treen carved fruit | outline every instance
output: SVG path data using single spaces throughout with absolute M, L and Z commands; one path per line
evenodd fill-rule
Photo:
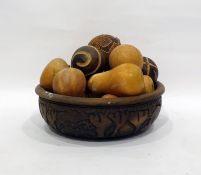
M 152 79 L 150 79 L 152 78 L 147 75 L 145 75 L 143 76 L 144 80 L 145 88 L 145 93 L 150 93 L 154 91 L 154 84 Z
M 117 96 L 110 94 L 106 94 L 102 96 L 102 98 L 107 99 L 119 98 Z
M 87 77 L 98 72 L 104 71 L 103 70 L 105 65 L 105 58 L 104 58 L 99 50 L 92 46 L 83 46 L 76 50 L 73 55 L 71 61 L 71 66 L 75 68 L 80 69 L 85 75 Z
M 113 49 L 119 45 L 121 44 L 119 39 L 116 37 L 106 34 L 101 34 L 103 35 L 99 35 L 95 37 L 90 41 L 88 45 L 90 45 L 96 47 L 102 54 L 104 58 L 105 56 L 106 63 L 104 69 L 104 70 L 108 70 L 109 68 L 109 56 Z
M 117 46 L 111 53 L 109 57 L 109 60 L 110 68 L 113 68 L 122 64 L 127 63 L 132 63 L 136 65 L 140 68 L 142 68 L 143 64 L 143 58 L 141 52 L 135 47 L 131 45 L 126 44 L 122 44 L 122 45 Z
M 151 77 L 155 85 L 157 84 L 158 74 L 158 68 L 155 62 L 151 59 L 147 57 L 143 57 L 143 66 L 142 70 L 144 75 L 147 75 Z
M 55 75 L 53 82 L 53 89 L 54 93 L 61 94 L 61 95 L 74 96 L 80 96 L 78 97 L 84 96 L 84 92 L 86 87 L 86 79 L 83 73 L 83 72 L 78 69 L 72 68 L 68 68 L 63 70 L 62 70 Z
M 120 65 L 109 71 L 108 71 L 101 73 L 96 74 L 91 77 L 88 82 L 88 86 L 90 90 L 94 93 L 101 94 L 112 94 L 118 96 L 129 96 L 142 94 L 144 91 L 144 81 L 142 72 L 140 68 L 134 64 L 129 63 L 125 63 Z
M 63 69 L 68 68 L 69 66 L 63 59 L 59 58 L 56 58 L 54 59 L 50 62 L 49 62 L 43 71 L 40 78 L 40 84 L 45 90 L 52 91 L 52 87 L 53 79 L 56 73 L 62 70 Z

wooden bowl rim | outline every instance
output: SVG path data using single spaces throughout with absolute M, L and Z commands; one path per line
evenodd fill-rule
M 61 95 L 53 93 L 47 91 L 39 85 L 36 87 L 35 91 L 37 95 L 42 98 L 53 102 L 61 103 L 69 105 L 96 106 L 116 106 L 134 104 L 139 103 L 143 103 L 148 101 L 153 100 L 157 98 L 162 95 L 165 91 L 165 89 L 164 85 L 160 82 L 158 80 L 157 84 L 157 88 L 154 92 L 146 94 L 144 94 L 136 96 L 124 97 L 120 97 L 112 99 L 96 98 L 76 97 Z

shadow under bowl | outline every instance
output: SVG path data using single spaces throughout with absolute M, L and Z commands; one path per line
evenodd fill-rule
M 44 90 L 39 84 L 36 88 L 36 92 L 39 96 L 39 106 L 42 117 L 46 121 L 48 125 L 59 133 L 68 136 L 80 138 L 85 139 L 105 139 L 125 137 L 133 135 L 137 135 L 143 132 L 149 128 L 158 116 L 161 108 L 162 102 L 162 94 L 164 93 L 165 89 L 162 83 L 157 82 L 157 87 L 155 91 L 151 93 L 137 96 L 125 97 L 121 97 L 112 99 L 94 98 L 73 97 L 55 94 Z

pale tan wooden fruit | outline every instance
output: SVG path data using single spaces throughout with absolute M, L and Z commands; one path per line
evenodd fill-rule
M 136 65 L 141 68 L 142 68 L 143 64 L 143 57 L 140 51 L 135 47 L 131 45 L 126 44 L 122 44 L 122 45 L 117 46 L 111 53 L 109 57 L 109 63 L 111 68 L 113 68 L 120 65 L 124 63 L 132 63 Z
M 52 91 L 52 87 L 53 79 L 56 73 L 63 69 L 70 67 L 68 65 L 63 59 L 59 58 L 56 58 L 54 59 L 50 62 L 49 62 L 43 71 L 40 78 L 40 84 L 45 90 Z
M 150 93 L 154 91 L 154 85 L 153 81 L 150 76 L 146 75 L 143 76 L 144 80 L 145 88 L 145 93 Z
M 105 94 L 107 95 L 103 95 L 102 98 L 108 99 L 119 98 L 117 96 L 110 94 Z
M 67 68 L 62 70 L 56 74 L 53 80 L 53 89 L 54 93 L 60 94 L 63 95 L 72 96 L 76 96 L 80 97 L 84 95 L 84 93 L 86 86 L 86 80 L 85 76 L 82 71 L 78 70 L 80 69 L 72 68 Z
M 120 65 L 109 71 L 108 71 L 101 73 L 96 74 L 91 77 L 88 82 L 88 86 L 90 90 L 94 93 L 99 94 L 112 94 L 118 96 L 130 96 L 142 94 L 144 91 L 144 82 L 143 75 L 141 69 L 137 66 L 133 64 L 129 63 L 125 63 Z

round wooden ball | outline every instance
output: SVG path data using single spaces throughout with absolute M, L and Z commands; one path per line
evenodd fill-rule
M 154 61 L 151 59 L 147 57 L 143 57 L 143 66 L 142 70 L 144 75 L 147 75 L 151 77 L 154 83 L 155 84 L 156 84 L 158 77 L 158 68 Z
M 99 35 L 95 37 L 90 41 L 88 45 L 90 45 L 96 47 L 101 53 L 102 51 L 102 55 L 105 57 L 106 61 L 106 68 L 104 69 L 108 69 L 109 67 L 109 56 L 113 49 L 119 45 L 121 44 L 119 39 L 116 37 L 106 34 L 101 34 L 103 35 Z
M 81 70 L 85 75 L 85 76 L 89 76 L 99 72 L 103 71 L 105 64 L 105 60 L 100 51 L 99 50 L 92 46 L 83 46 L 76 50 L 73 55 L 71 61 L 71 67 L 73 67 Z

